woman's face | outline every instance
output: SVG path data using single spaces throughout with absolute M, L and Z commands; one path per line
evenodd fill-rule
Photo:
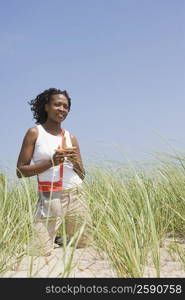
M 67 98 L 62 94 L 55 94 L 57 95 L 52 95 L 52 96 L 48 104 L 45 105 L 45 109 L 48 115 L 48 119 L 59 123 L 65 120 L 69 112 L 69 103 Z

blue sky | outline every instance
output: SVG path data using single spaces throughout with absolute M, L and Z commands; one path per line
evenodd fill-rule
M 120 160 L 125 153 L 128 158 L 137 160 L 149 157 L 151 151 L 168 149 L 167 143 L 184 151 L 185 143 L 184 119 L 185 105 L 185 0 L 85 0 L 37 0 L 28 1 L 8 0 L 0 3 L 0 33 L 1 41 L 0 54 L 1 116 L 0 120 L 1 132 L 1 151 L 0 166 L 14 170 L 17 159 L 25 132 L 34 125 L 30 108 L 27 102 L 44 90 L 53 87 L 67 90 L 72 98 L 72 109 L 62 126 L 78 137 L 81 148 L 81 153 L 85 160 L 104 155 L 109 159 Z

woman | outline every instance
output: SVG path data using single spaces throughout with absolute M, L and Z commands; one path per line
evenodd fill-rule
M 38 183 L 38 193 L 39 197 L 35 214 L 34 229 L 34 239 L 32 247 L 36 248 L 39 255 L 50 255 L 53 248 L 57 231 L 62 221 L 62 216 L 68 216 L 65 224 L 68 237 L 73 236 L 75 232 L 80 230 L 84 222 L 88 221 L 89 217 L 86 207 L 82 197 L 81 187 L 85 174 L 78 142 L 75 136 L 73 136 L 66 130 L 61 127 L 61 123 L 65 120 L 70 110 L 71 104 L 71 99 L 66 91 L 53 88 L 44 91 L 35 98 L 29 102 L 37 126 L 30 128 L 25 135 L 17 164 L 17 175 L 19 178 L 37 175 Z M 84 224 L 85 228 L 78 243 L 78 247 L 83 247 L 88 244 L 89 236 L 88 227 Z M 30 165 L 32 159 L 34 164 Z

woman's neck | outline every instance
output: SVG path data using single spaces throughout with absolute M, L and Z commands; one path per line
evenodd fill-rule
M 45 129 L 49 132 L 53 134 L 59 134 L 61 131 L 61 123 L 54 122 L 50 120 L 47 120 L 46 122 L 41 125 L 45 128 L 43 129 Z

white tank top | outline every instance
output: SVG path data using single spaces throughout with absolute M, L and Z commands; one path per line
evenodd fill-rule
M 49 133 L 44 129 L 42 125 L 37 125 L 38 132 L 38 136 L 36 141 L 35 143 L 35 147 L 33 155 L 33 162 L 36 164 L 42 163 L 46 160 L 52 159 L 56 149 L 62 144 L 62 136 L 56 136 Z M 76 186 L 82 183 L 81 179 L 78 175 L 73 169 L 73 165 L 70 161 L 65 158 L 63 168 L 63 181 L 62 188 L 64 189 L 68 189 Z M 38 175 L 38 180 L 41 182 L 56 182 L 60 180 L 60 166 L 54 166 L 43 172 L 39 174 Z M 66 146 L 68 147 L 72 147 L 72 144 L 69 131 L 65 130 L 65 131 L 64 135 L 66 139 Z

